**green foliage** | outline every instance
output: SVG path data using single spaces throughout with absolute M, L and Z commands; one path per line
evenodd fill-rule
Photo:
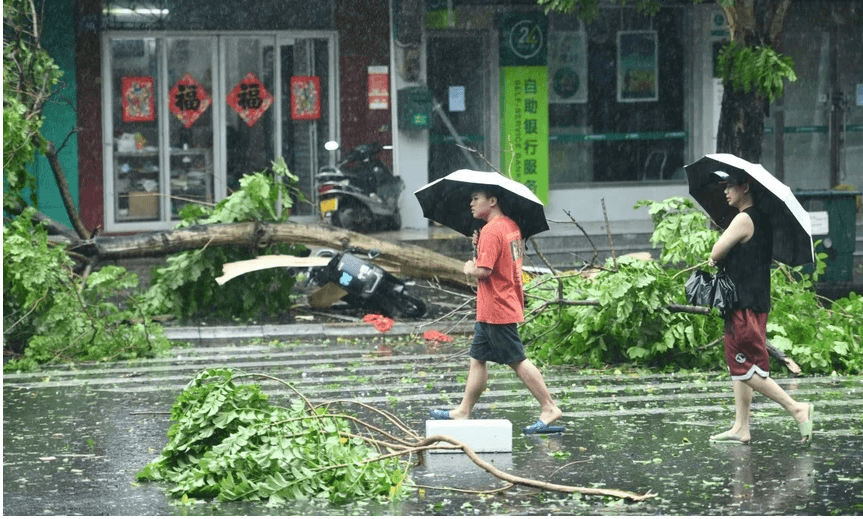
M 161 455 L 137 474 L 139 480 L 163 481 L 171 485 L 168 493 L 177 497 L 216 497 L 221 500 L 267 500 L 273 506 L 291 500 L 323 497 L 339 504 L 361 498 L 399 496 L 404 473 L 395 459 L 373 461 L 380 453 L 352 432 L 349 420 L 339 416 L 325 415 L 322 409 L 312 410 L 299 398 L 292 400 L 287 408 L 273 405 L 258 385 L 241 385 L 234 382 L 239 376 L 229 369 L 209 369 L 198 374 L 178 397 L 171 410 L 172 425 L 168 432 L 168 442 Z
M 28 208 L 21 216 L 3 227 L 3 313 L 4 341 L 14 352 L 24 355 L 5 364 L 4 370 L 29 370 L 49 362 L 134 358 L 153 355 L 168 348 L 168 343 L 159 324 L 154 323 L 141 313 L 134 299 L 128 301 L 128 309 L 121 309 L 113 301 L 119 291 L 137 286 L 137 276 L 115 266 L 107 266 L 90 274 L 83 289 L 79 290 L 80 278 L 74 274 L 71 261 L 63 249 L 49 245 L 47 232 L 42 225 L 33 227 L 31 218 L 36 209 Z
M 680 276 L 673 278 L 677 270 L 664 268 L 656 262 L 624 257 L 618 259 L 618 271 L 613 271 L 611 259 L 593 280 L 578 275 L 566 278 L 564 296 L 566 300 L 599 302 L 594 305 L 566 305 L 557 310 L 546 310 L 519 328 L 526 344 L 530 344 L 531 358 L 542 363 L 587 365 L 597 368 L 610 364 L 633 362 L 656 364 L 671 364 L 678 367 L 715 369 L 721 367 L 721 349 L 713 348 L 702 350 L 698 349 L 722 334 L 721 320 L 701 315 L 669 312 L 666 306 L 673 303 L 686 304 Z M 554 299 L 557 286 L 546 277 L 531 282 L 526 288 L 529 311 L 538 307 L 542 301 Z
M 153 269 L 151 285 L 143 297 L 146 311 L 152 315 L 169 314 L 179 317 L 205 316 L 250 319 L 265 315 L 274 315 L 290 307 L 294 278 L 286 274 L 284 269 L 269 269 L 248 273 L 221 286 L 216 283 L 215 278 L 221 276 L 223 263 L 252 259 L 260 255 L 279 254 L 298 254 L 306 249 L 301 245 L 273 244 L 262 247 L 207 247 L 168 256 L 166 266 Z M 241 189 L 221 201 L 213 208 L 190 204 L 184 206 L 180 213 L 181 221 L 176 227 L 183 228 L 191 225 L 229 223 L 248 221 L 285 222 L 292 202 L 290 187 L 295 185 L 298 179 L 288 171 L 282 157 L 273 162 L 273 172 L 281 176 L 288 185 L 276 181 L 272 174 L 263 171 L 240 178 Z M 274 211 L 279 199 L 285 209 L 280 216 Z
M 590 22 L 596 19 L 599 13 L 600 0 L 537 0 L 537 4 L 543 6 L 546 14 L 553 11 L 569 14 L 577 11 L 579 18 L 587 22 Z M 622 6 L 634 5 L 637 11 L 652 16 L 659 12 L 661 6 L 659 0 L 616 0 L 616 3 Z
M 719 233 L 708 228 L 706 215 L 695 209 L 692 202 L 681 198 L 672 198 L 661 202 L 641 201 L 635 207 L 647 207 L 656 227 L 650 241 L 663 250 L 658 262 L 619 257 L 616 271 L 610 259 L 594 278 L 576 275 L 561 278 L 564 300 L 591 303 L 558 305 L 557 280 L 548 275 L 536 279 L 526 286 L 528 319 L 519 329 L 532 358 L 541 363 L 587 365 L 595 367 L 624 362 L 684 368 L 725 369 L 722 345 L 724 323 L 715 311 L 708 315 L 668 311 L 667 305 L 686 305 L 683 287 L 691 268 L 680 270 L 674 266 L 703 265 Z M 787 353 L 808 373 L 859 373 L 863 367 L 863 349 L 859 343 L 863 332 L 863 299 L 854 293 L 829 305 L 813 291 L 813 283 L 825 271 L 824 254 L 819 254 L 814 274 L 805 274 L 802 267 L 779 266 L 772 273 L 772 310 L 768 323 L 768 337 L 774 345 Z M 529 312 L 547 306 L 543 312 L 531 316 Z
M 853 293 L 828 305 L 813 291 L 813 279 L 824 273 L 826 253 L 819 253 L 817 259 L 817 266 L 813 275 L 804 274 L 801 266 L 793 269 L 781 267 L 774 270 L 771 277 L 772 291 L 772 309 L 768 323 L 768 336 L 773 344 L 791 356 L 805 372 L 818 373 L 830 373 L 834 371 L 851 374 L 863 372 L 863 349 L 860 342 L 863 335 L 863 298 Z
M 737 90 L 748 92 L 754 89 L 762 95 L 767 97 L 772 104 L 777 97 L 782 97 L 784 90 L 784 81 L 796 82 L 797 77 L 794 71 L 794 62 L 790 57 L 781 54 L 767 46 L 748 46 L 731 41 L 719 53 L 717 68 L 718 73 Z
M 708 228 L 706 214 L 696 208 L 692 200 L 682 197 L 673 197 L 661 202 L 645 200 L 637 202 L 634 208 L 647 207 L 654 226 L 654 231 L 651 237 L 651 244 L 655 247 L 661 247 L 660 263 L 676 265 L 682 263 L 688 265 L 696 265 L 708 257 L 713 245 L 719 237 L 719 233 Z
M 27 205 L 22 196 L 22 191 L 29 189 L 32 204 L 36 204 L 36 179 L 27 169 L 27 164 L 32 162 L 37 151 L 43 151 L 46 143 L 40 133 L 43 122 L 42 108 L 63 74 L 53 60 L 33 36 L 35 27 L 41 28 L 41 21 L 30 8 L 30 3 L 23 0 L 4 0 L 3 94 L 3 136 L 4 210 L 20 205 Z

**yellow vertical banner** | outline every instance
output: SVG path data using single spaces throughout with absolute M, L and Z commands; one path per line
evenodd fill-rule
M 548 72 L 546 66 L 503 66 L 501 70 L 501 140 L 503 173 L 526 185 L 544 204 L 548 204 L 549 173 L 548 124 Z

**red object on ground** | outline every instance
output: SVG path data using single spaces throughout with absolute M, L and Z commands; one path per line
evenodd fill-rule
M 423 333 L 423 338 L 428 341 L 441 342 L 452 342 L 453 338 L 447 335 L 435 330 L 429 330 Z
M 373 324 L 378 331 L 382 333 L 389 331 L 392 327 L 394 323 L 393 319 L 384 316 L 379 314 L 368 314 L 363 317 L 364 322 L 368 323 Z

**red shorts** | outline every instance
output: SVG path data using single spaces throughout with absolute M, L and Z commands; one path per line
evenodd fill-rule
M 734 309 L 728 316 L 725 322 L 725 356 L 733 380 L 748 380 L 756 373 L 765 378 L 769 378 L 769 357 L 766 346 L 766 324 L 768 314 L 756 312 L 750 309 Z

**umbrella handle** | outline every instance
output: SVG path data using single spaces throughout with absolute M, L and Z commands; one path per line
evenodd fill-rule
M 473 234 L 472 241 L 472 246 L 473 260 L 477 259 L 478 255 L 478 246 L 477 248 L 478 243 L 480 230 L 475 230 Z

